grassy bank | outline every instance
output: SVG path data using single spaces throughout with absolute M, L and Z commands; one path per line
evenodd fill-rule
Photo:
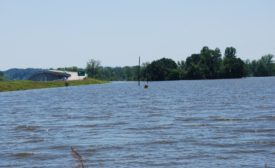
M 25 90 L 32 89 L 48 88 L 59 87 L 63 87 L 65 86 L 65 82 L 63 81 L 57 81 L 41 82 L 37 82 L 24 80 L 19 80 L 15 81 L 0 81 L 0 92 L 7 91 Z M 92 84 L 101 84 L 106 83 L 108 82 L 104 81 L 88 78 L 90 79 L 74 81 L 69 81 L 67 82 L 69 86 L 87 85 Z

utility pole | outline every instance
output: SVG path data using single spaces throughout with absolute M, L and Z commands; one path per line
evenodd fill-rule
M 139 55 L 139 59 L 138 72 L 138 86 L 140 86 L 140 57 Z

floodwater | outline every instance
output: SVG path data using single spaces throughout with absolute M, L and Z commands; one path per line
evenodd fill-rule
M 225 80 L 176 81 L 164 82 L 155 82 L 149 83 L 149 89 L 138 87 L 136 82 L 116 82 L 107 84 L 61 88 L 43 89 L 0 93 L 0 167 L 76 167 L 76 161 L 71 153 L 71 147 L 75 148 L 82 157 L 86 167 L 135 168 L 159 167 L 163 168 L 186 167 L 206 168 L 221 167 L 242 167 L 252 168 L 275 167 L 275 77 L 269 78 L 249 78 Z

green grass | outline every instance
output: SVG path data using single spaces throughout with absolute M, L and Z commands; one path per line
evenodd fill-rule
M 50 88 L 57 87 L 63 87 L 65 86 L 65 82 L 63 81 L 55 81 L 43 82 L 39 82 L 24 80 L 19 80 L 15 81 L 0 81 L 0 92 L 7 91 L 25 90 L 32 89 Z M 69 81 L 68 82 L 69 86 L 87 85 L 94 84 L 100 84 L 107 83 L 107 81 L 103 81 L 89 78 L 85 80 Z

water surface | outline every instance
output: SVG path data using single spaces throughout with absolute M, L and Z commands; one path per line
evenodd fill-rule
M 275 167 L 275 78 L 246 78 L 230 80 L 173 81 L 167 82 L 155 82 L 149 83 L 149 90 L 138 87 L 136 82 L 116 82 L 108 84 L 32 90 L 0 93 L 0 167 L 75 167 L 75 161 L 70 152 L 70 147 L 73 146 L 82 156 L 87 167 L 119 167 L 123 168 L 136 167 L 172 167 L 204 167 L 208 168 L 215 167 L 262 167 L 266 164 L 270 167 Z

